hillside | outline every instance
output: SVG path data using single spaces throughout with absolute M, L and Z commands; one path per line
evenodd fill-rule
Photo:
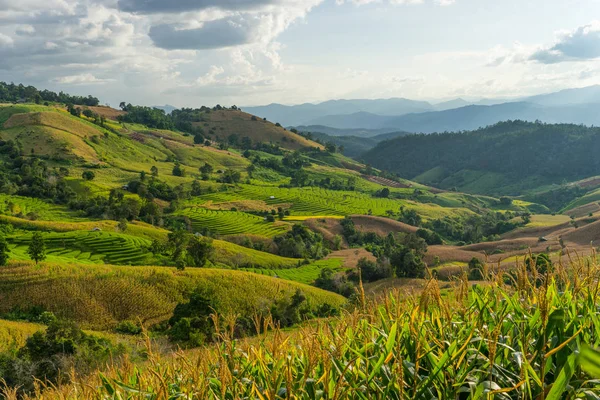
M 207 135 L 211 140 L 216 139 L 223 141 L 228 141 L 231 135 L 238 135 L 240 142 L 243 137 L 249 137 L 253 142 L 277 144 L 283 148 L 291 150 L 314 147 L 319 148 L 323 148 L 323 146 L 309 140 L 286 129 L 281 126 L 276 125 L 277 122 L 272 122 L 259 119 L 250 114 L 241 111 L 233 110 L 222 110 L 209 112 L 204 118 L 204 122 L 193 122 L 194 126 L 202 128 Z
M 112 328 L 118 322 L 140 318 L 144 324 L 158 323 L 170 317 L 175 306 L 185 300 L 192 291 L 200 287 L 212 295 L 219 313 L 247 315 L 267 310 L 274 301 L 291 295 L 300 287 L 315 308 L 326 302 L 332 306 L 340 306 L 345 300 L 341 296 L 302 284 L 246 272 L 216 269 L 191 269 L 181 272 L 172 268 L 158 267 L 136 267 L 60 265 L 49 264 L 40 268 L 28 263 L 16 263 L 0 270 L 0 315 L 16 309 L 26 310 L 36 306 L 62 317 L 67 317 L 80 323 L 84 327 L 99 330 Z
M 445 189 L 453 189 L 473 193 L 519 195 L 537 187 L 595 176 L 600 166 L 594 155 L 600 148 L 600 130 L 577 125 L 553 125 L 515 121 L 501 123 L 472 132 L 406 136 L 379 143 L 376 147 L 362 156 L 364 160 L 379 168 L 390 170 L 405 178 Z
M 345 155 L 359 160 L 362 154 L 373 148 L 382 141 L 409 134 L 406 132 L 393 132 L 383 133 L 368 137 L 352 136 L 333 136 L 316 130 L 314 131 L 301 131 L 306 136 L 318 140 L 323 143 L 333 143 L 339 147 L 343 148 L 342 153 Z

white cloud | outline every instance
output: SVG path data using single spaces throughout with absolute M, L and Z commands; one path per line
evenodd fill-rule
M 0 34 L 0 48 L 6 48 L 13 47 L 14 43 L 14 40 L 10 37 L 1 33 Z
M 90 73 L 84 73 L 86 74 L 73 75 L 69 76 L 65 76 L 52 79 L 52 82 L 68 85 L 96 84 L 110 82 L 115 80 L 113 79 L 100 79 L 96 77 Z

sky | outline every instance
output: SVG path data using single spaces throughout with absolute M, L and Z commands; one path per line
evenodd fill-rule
M 511 98 L 600 84 L 600 0 L 167 0 L 0 0 L 0 80 L 82 95 L 92 94 L 114 107 L 123 100 L 134 104 L 197 107 L 203 105 L 248 106 L 274 103 L 295 104 L 333 99 L 402 97 L 419 100 L 440 101 L 454 99 Z

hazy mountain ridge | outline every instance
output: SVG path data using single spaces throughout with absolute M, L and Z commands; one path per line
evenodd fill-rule
M 420 102 L 404 99 L 357 100 L 337 100 L 316 104 L 305 104 L 297 106 L 285 106 L 277 104 L 267 106 L 244 108 L 247 111 L 287 125 L 318 125 L 343 130 L 369 130 L 404 131 L 430 133 L 438 131 L 457 131 L 478 129 L 501 121 L 517 119 L 531 121 L 539 120 L 549 123 L 569 123 L 595 125 L 600 124 L 600 119 L 596 112 L 600 103 L 600 86 L 590 86 L 585 88 L 567 89 L 552 93 L 513 99 L 484 99 L 476 101 L 470 101 L 460 98 L 433 104 L 428 102 Z

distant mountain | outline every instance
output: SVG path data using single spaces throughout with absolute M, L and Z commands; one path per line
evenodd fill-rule
M 589 103 L 600 103 L 600 85 L 574 89 L 568 89 L 553 93 L 529 97 L 524 100 L 528 102 L 546 106 L 579 105 Z
M 401 98 L 393 98 L 389 99 L 379 99 L 371 100 L 367 99 L 345 100 L 332 100 L 316 104 L 307 103 L 299 105 L 289 106 L 278 104 L 271 104 L 266 106 L 250 107 L 242 107 L 243 110 L 250 113 L 267 119 L 273 122 L 278 122 L 284 125 L 294 126 L 312 124 L 312 122 L 328 115 L 348 115 L 362 112 L 381 115 L 397 116 L 412 113 L 430 111 L 436 110 L 430 103 L 423 101 L 417 101 Z
M 469 102 L 461 98 L 460 98 L 452 100 L 434 104 L 434 106 L 435 110 L 440 111 L 451 109 L 458 108 L 474 104 L 475 103 Z
M 379 142 L 390 139 L 409 134 L 408 132 L 390 132 L 368 137 L 362 137 L 349 135 L 345 136 L 330 135 L 322 132 L 315 131 L 311 131 L 312 138 L 317 139 L 323 143 L 332 142 L 339 146 L 343 146 L 343 150 L 342 152 L 344 155 L 358 159 L 366 152 L 375 147 Z
M 372 137 L 392 132 L 395 130 L 386 128 L 378 129 L 366 129 L 362 128 L 352 129 L 341 129 L 333 128 L 328 126 L 320 125 L 301 125 L 295 127 L 298 131 L 303 132 L 317 132 L 326 134 L 329 136 L 344 136 L 367 137 Z
M 166 114 L 170 114 L 173 111 L 177 109 L 177 107 L 170 105 L 166 104 L 168 105 L 160 106 L 153 106 L 153 108 L 159 109 L 164 111 Z
M 390 116 L 384 116 L 367 112 L 357 112 L 352 114 L 328 115 L 309 121 L 309 125 L 323 125 L 339 129 L 354 129 L 359 128 L 372 130 L 377 129 L 391 128 L 394 125 L 388 125 L 388 121 L 392 120 L 396 117 Z
M 340 130 L 372 130 L 425 132 L 463 130 L 470 130 L 496 123 L 500 121 L 519 119 L 530 121 L 540 120 L 551 123 L 574 123 L 599 124 L 597 106 L 600 102 L 600 85 L 581 88 L 563 90 L 558 92 L 515 99 L 493 99 L 467 100 L 460 98 L 442 102 L 432 103 L 401 98 L 370 100 L 332 100 L 317 104 L 305 104 L 294 106 L 275 104 L 259 107 L 246 107 L 245 111 L 284 125 L 319 125 Z M 357 136 L 368 136 L 362 134 L 350 133 Z
M 571 124 L 548 124 L 517 121 L 506 121 L 474 131 L 459 133 L 446 133 L 431 135 L 407 135 L 381 142 L 360 157 L 375 167 L 397 173 L 401 177 L 444 189 L 452 189 L 472 193 L 503 195 L 522 194 L 537 187 L 553 184 L 560 185 L 564 180 L 573 181 L 597 175 L 600 168 L 600 159 L 596 155 L 600 150 L 600 129 Z
M 380 129 L 384 128 L 393 131 L 405 131 L 419 133 L 427 133 L 451 131 L 473 130 L 507 120 L 541 121 L 548 123 L 568 123 L 592 125 L 600 125 L 600 103 L 590 103 L 560 106 L 545 106 L 528 102 L 514 102 L 488 106 L 472 105 L 455 109 L 440 111 L 410 114 L 397 117 L 382 116 L 364 113 L 348 116 L 329 116 L 321 118 L 314 122 L 340 129 L 354 128 Z

